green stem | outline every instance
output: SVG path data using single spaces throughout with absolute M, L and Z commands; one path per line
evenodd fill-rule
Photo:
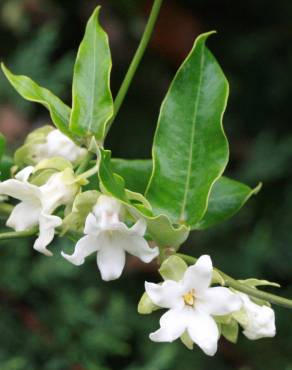
M 224 281 L 224 285 L 225 285 L 255 298 L 261 299 L 280 306 L 288 308 L 292 308 L 292 300 L 288 299 L 269 293 L 250 287 L 236 280 L 218 269 L 214 268 L 214 270 L 220 274 Z M 187 264 L 193 264 L 198 260 L 194 257 L 193 257 L 179 253 L 175 254 L 182 258 Z
M 114 103 L 114 112 L 113 117 L 107 127 L 106 133 L 108 133 L 110 127 L 117 115 L 123 102 L 136 71 L 140 63 L 150 39 L 156 22 L 158 17 L 159 13 L 163 0 L 154 0 L 154 2 L 148 21 L 141 40 L 137 50 L 130 65 L 126 75 L 119 90 Z
M 0 241 L 3 240 L 16 239 L 28 237 L 32 236 L 36 234 L 38 230 L 38 228 L 34 228 L 26 231 L 12 232 L 10 232 L 0 233 Z
M 82 173 L 78 175 L 76 179 L 77 181 L 81 179 L 86 179 L 94 175 L 98 172 L 99 168 L 99 159 L 96 159 L 96 164 L 91 168 L 85 172 Z
M 9 215 L 14 207 L 14 206 L 11 205 L 7 203 L 0 203 L 0 213 L 7 215 Z
M 80 164 L 76 171 L 76 175 L 79 175 L 83 173 L 87 168 L 90 162 L 94 157 L 94 154 L 92 152 L 88 152 Z

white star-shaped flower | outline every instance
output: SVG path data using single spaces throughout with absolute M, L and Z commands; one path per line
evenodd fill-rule
M 33 248 L 38 251 L 48 256 L 53 254 L 46 248 L 54 237 L 55 228 L 62 224 L 62 218 L 51 214 L 61 205 L 65 205 L 72 202 L 77 190 L 76 184 L 70 183 L 72 179 L 72 174 L 70 169 L 52 175 L 44 185 L 38 186 L 32 184 L 28 182 L 29 177 L 35 168 L 31 166 L 25 168 L 16 175 L 15 179 L 11 179 L 0 183 L 0 194 L 4 194 L 17 199 L 22 202 L 15 206 L 6 223 L 6 225 L 12 228 L 16 231 L 23 231 L 31 229 L 35 226 L 39 225 L 39 235 L 34 244 Z M 67 177 L 69 177 L 69 183 L 65 182 Z
M 160 254 L 158 248 L 150 248 L 147 242 L 144 238 L 147 226 L 144 220 L 140 219 L 130 228 L 120 220 L 124 210 L 122 204 L 112 197 L 101 195 L 93 209 L 93 212 L 88 215 L 86 219 L 84 231 L 85 236 L 78 241 L 73 254 L 69 255 L 62 252 L 62 256 L 75 265 L 80 265 L 84 263 L 86 257 L 94 252 L 97 252 L 97 264 L 103 280 L 107 281 L 119 278 L 123 270 L 125 263 L 125 251 L 137 257 L 147 264 Z
M 48 133 L 46 138 L 46 142 L 41 144 L 37 144 L 34 150 L 35 150 L 36 161 L 38 162 L 44 159 L 55 157 L 59 157 L 64 158 L 72 162 L 79 161 L 86 153 L 86 149 L 82 148 L 78 146 L 69 138 L 57 129 L 55 129 Z
M 247 338 L 251 340 L 255 340 L 266 337 L 274 337 L 276 333 L 275 320 L 275 314 L 273 309 L 267 306 L 263 305 L 261 306 L 251 301 L 249 297 L 245 293 L 238 292 L 237 294 L 242 298 L 243 304 L 241 311 L 233 315 L 235 318 L 241 325 L 244 329 L 243 333 Z
M 188 267 L 181 281 L 167 280 L 160 285 L 146 282 L 145 287 L 147 293 L 153 303 L 158 306 L 169 309 L 160 319 L 160 329 L 150 334 L 150 339 L 156 342 L 171 342 L 177 339 L 187 332 L 193 342 L 197 344 L 207 355 L 213 356 L 217 350 L 217 344 L 220 334 L 216 322 L 212 316 L 219 316 L 229 314 L 240 309 L 242 305 L 242 301 L 238 295 L 223 287 L 210 287 L 213 269 L 211 260 L 209 256 L 205 255 L 199 258 L 195 265 Z

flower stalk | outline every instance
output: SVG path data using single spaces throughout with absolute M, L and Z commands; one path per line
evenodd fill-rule
M 13 232 L 8 232 L 0 233 L 0 241 L 5 240 L 15 239 L 19 239 L 28 237 L 36 235 L 38 228 L 31 228 L 33 229 L 23 231 Z
M 163 0 L 155 0 L 144 32 L 136 52 L 131 63 L 124 79 L 116 97 L 114 103 L 114 113 L 112 118 L 107 127 L 106 132 L 107 134 L 116 117 L 124 100 L 130 85 L 132 81 L 138 67 L 141 61 L 151 37 L 162 5 Z

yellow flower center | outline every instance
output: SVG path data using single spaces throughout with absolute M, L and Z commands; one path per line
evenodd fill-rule
M 183 295 L 183 297 L 185 304 L 190 306 L 194 306 L 195 299 L 194 290 L 193 288 L 192 290 L 187 293 L 188 294 Z

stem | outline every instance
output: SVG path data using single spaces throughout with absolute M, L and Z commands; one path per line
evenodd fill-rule
M 136 71 L 140 63 L 151 37 L 163 0 L 154 0 L 154 2 L 149 18 L 140 43 L 131 63 L 124 79 L 114 102 L 114 113 L 112 118 L 107 127 L 106 132 L 107 134 L 109 130 L 120 109 Z
M 7 214 L 9 215 L 14 207 L 11 205 L 7 203 L 0 203 L 0 213 L 7 215 Z
M 214 268 L 214 270 L 220 274 L 224 281 L 224 285 L 228 286 L 238 291 L 242 292 L 251 296 L 255 298 L 261 299 L 280 306 L 288 308 L 292 308 L 292 300 L 285 298 L 280 297 L 276 295 L 259 290 L 248 286 L 236 280 L 218 269 Z M 193 257 L 179 253 L 175 254 L 182 258 L 187 264 L 193 264 L 198 260 L 194 257 Z
M 32 236 L 36 234 L 38 230 L 37 228 L 34 228 L 26 231 L 12 232 L 10 232 L 0 233 L 0 241 L 3 240 L 16 239 L 28 237 Z
M 88 152 L 80 164 L 76 171 L 76 175 L 79 175 L 83 173 L 87 168 L 90 161 L 94 158 L 94 154 L 90 152 Z

